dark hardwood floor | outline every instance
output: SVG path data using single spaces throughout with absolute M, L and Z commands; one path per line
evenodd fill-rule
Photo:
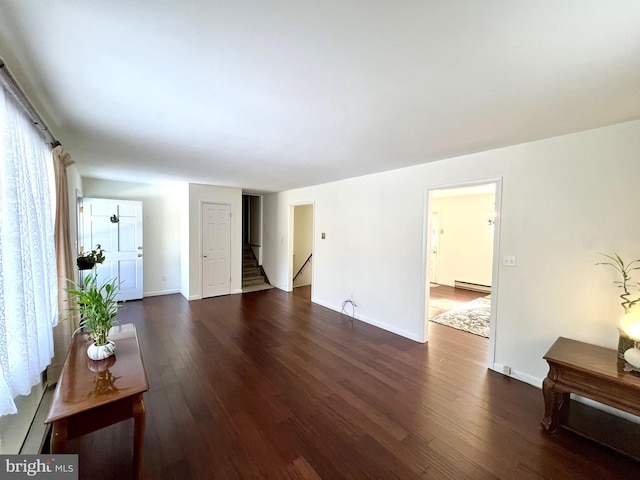
M 133 322 L 137 327 L 151 389 L 145 396 L 147 419 L 144 458 L 144 479 L 599 479 L 638 478 L 639 463 L 563 429 L 552 437 L 542 431 L 543 402 L 541 390 L 486 369 L 487 339 L 432 323 L 429 344 L 420 344 L 357 321 L 351 322 L 338 313 L 309 302 L 308 289 L 287 293 L 275 289 L 189 302 L 177 294 L 128 303 L 119 318 L 121 323 Z M 132 420 L 128 420 L 70 442 L 71 451 L 79 453 L 80 479 L 131 479 Z
M 466 303 L 489 294 L 485 293 L 479 292 L 443 285 L 436 286 L 432 286 L 429 291 L 430 302 L 429 305 L 429 319 L 437 315 L 453 308 L 461 304 Z

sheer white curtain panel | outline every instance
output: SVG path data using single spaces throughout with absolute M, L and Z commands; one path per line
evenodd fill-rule
M 51 161 L 51 153 L 43 138 L 7 90 L 0 86 L 0 415 L 16 413 L 15 396 L 28 395 L 32 387 L 41 381 L 41 375 L 53 356 L 52 328 L 57 324 L 57 280 L 49 170 L 47 162 Z

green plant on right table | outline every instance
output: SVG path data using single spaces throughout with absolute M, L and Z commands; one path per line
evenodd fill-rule
M 620 279 L 612 282 L 622 289 L 620 296 L 622 300 L 620 304 L 624 310 L 625 315 L 628 314 L 633 306 L 640 302 L 640 296 L 634 300 L 632 297 L 632 290 L 638 290 L 640 283 L 632 281 L 631 272 L 635 270 L 640 270 L 640 260 L 633 260 L 627 264 L 616 252 L 612 255 L 608 255 L 605 253 L 599 254 L 609 259 L 609 262 L 600 262 L 595 265 L 608 265 L 614 268 L 620 275 Z
M 599 253 L 611 261 L 597 263 L 596 265 L 607 265 L 613 267 L 620 275 L 621 279 L 613 282 L 624 291 L 618 296 L 622 299 L 621 304 L 624 310 L 625 314 L 629 314 L 632 308 L 640 301 L 640 296 L 632 300 L 632 290 L 640 290 L 640 283 L 632 280 L 631 272 L 635 270 L 640 270 L 640 260 L 634 260 L 626 264 L 623 259 L 616 253 L 611 255 Z

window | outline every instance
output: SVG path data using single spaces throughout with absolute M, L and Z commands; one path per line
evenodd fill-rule
M 57 322 L 57 282 L 52 205 L 50 191 L 50 171 L 51 153 L 41 134 L 31 121 L 9 89 L 0 83 L 0 371 L 0 416 L 15 413 L 17 409 L 14 399 L 19 395 L 28 395 L 33 386 L 41 383 L 41 375 L 53 356 L 52 328 Z

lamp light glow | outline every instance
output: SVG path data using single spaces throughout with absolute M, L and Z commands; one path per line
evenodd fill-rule
M 640 341 L 640 308 L 632 308 L 631 311 L 624 316 L 621 322 L 621 327 L 626 334 L 632 339 L 636 341 Z

